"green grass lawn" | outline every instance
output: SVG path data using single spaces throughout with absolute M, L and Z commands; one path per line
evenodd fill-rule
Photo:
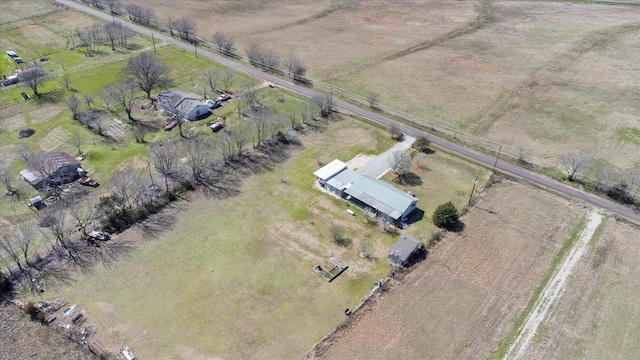
M 414 166 L 411 171 L 420 178 L 415 184 L 407 185 L 399 184 L 389 172 L 382 179 L 391 183 L 400 189 L 412 192 L 419 200 L 417 205 L 419 210 L 424 211 L 424 219 L 410 226 L 409 232 L 424 242 L 428 242 L 430 237 L 437 229 L 431 221 L 433 213 L 438 206 L 449 201 L 453 202 L 459 211 L 467 206 L 475 177 L 479 176 L 478 183 L 475 188 L 476 191 L 480 190 L 488 180 L 490 176 L 490 170 L 468 162 L 442 151 L 436 151 L 430 154 L 419 153 L 411 149 L 412 162 Z M 414 167 L 418 161 L 421 168 Z
M 73 284 L 53 289 L 46 297 L 62 297 L 84 305 L 89 309 L 92 324 L 97 325 L 106 343 L 115 336 L 126 336 L 127 343 L 138 355 L 155 358 L 187 358 L 187 349 L 203 355 L 225 357 L 292 358 L 300 356 L 344 318 L 343 310 L 355 306 L 377 280 L 386 275 L 390 268 L 384 255 L 372 261 L 359 257 L 359 240 L 368 239 L 382 255 L 394 238 L 366 224 L 360 216 L 350 217 L 344 211 L 346 204 L 311 187 L 317 167 L 314 160 L 315 148 L 348 134 L 359 133 L 368 146 L 360 145 L 354 147 L 345 142 L 335 145 L 325 155 L 329 157 L 341 157 L 360 150 L 378 151 L 391 144 L 382 130 L 347 119 L 329 124 L 321 131 L 303 137 L 304 147 L 294 150 L 289 161 L 280 166 L 287 184 L 281 182 L 281 172 L 277 169 L 252 176 L 244 181 L 239 195 L 225 200 L 201 198 L 195 193 L 190 201 L 179 204 L 176 223 L 156 239 L 143 242 L 134 251 L 109 266 L 99 266 L 90 274 L 75 274 Z M 321 264 L 332 253 L 352 267 L 332 283 L 328 283 L 312 271 L 313 264 Z M 333 243 L 328 229 L 331 223 L 340 223 L 354 242 L 344 249 Z M 135 237 L 135 232 L 125 232 L 120 239 Z M 294 216 L 295 209 L 305 209 L 303 217 Z

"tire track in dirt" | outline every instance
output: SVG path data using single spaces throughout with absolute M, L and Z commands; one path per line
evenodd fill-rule
M 532 72 L 530 76 L 501 99 L 494 103 L 480 120 L 468 128 L 466 132 L 476 134 L 480 136 L 487 133 L 493 125 L 510 111 L 526 104 L 529 99 L 546 86 L 554 79 L 557 74 L 569 68 L 572 64 L 576 63 L 581 56 L 589 51 L 593 50 L 606 45 L 614 38 L 630 33 L 636 32 L 640 30 L 640 23 L 614 26 L 603 30 L 591 32 L 586 34 L 574 44 L 568 47 L 551 59 L 540 68 Z
M 421 51 L 434 47 L 454 38 L 469 34 L 478 30 L 484 25 L 493 19 L 491 6 L 488 1 L 483 0 L 476 3 L 477 15 L 475 19 L 463 26 L 446 33 L 433 39 L 430 39 L 400 51 L 388 55 L 379 59 L 375 59 L 361 63 L 354 67 L 341 71 L 337 70 L 334 75 L 326 81 L 341 78 L 368 68 Z
M 537 300 L 533 309 L 529 315 L 515 340 L 503 358 L 504 359 L 518 359 L 523 358 L 528 348 L 540 325 L 545 319 L 548 312 L 556 303 L 564 291 L 567 282 L 575 267 L 587 250 L 589 242 L 603 219 L 603 215 L 593 208 L 588 217 L 588 221 L 578 240 L 562 263 L 559 269 L 549 281 Z
M 403 57 L 419 51 L 425 50 L 460 36 L 466 35 L 476 31 L 484 25 L 492 20 L 492 11 L 488 1 L 481 1 L 477 3 L 476 7 L 478 15 L 474 20 L 459 28 L 444 34 L 434 39 L 428 40 L 403 50 L 387 56 L 373 63 L 368 65 L 369 66 Z

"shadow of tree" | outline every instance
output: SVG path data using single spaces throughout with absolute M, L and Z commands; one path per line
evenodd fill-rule
M 421 186 L 423 183 L 422 179 L 416 174 L 412 172 L 408 172 L 395 178 L 395 182 L 401 185 L 408 186 Z
M 55 104 L 60 102 L 64 98 L 65 92 L 63 89 L 54 89 L 47 92 L 41 93 L 40 92 L 40 96 L 36 97 L 35 99 L 38 103 L 43 104 Z

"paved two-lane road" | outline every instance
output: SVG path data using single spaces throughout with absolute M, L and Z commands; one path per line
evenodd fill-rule
M 524 169 L 506 162 L 498 161 L 496 168 L 505 173 L 519 177 L 540 186 L 604 209 L 634 222 L 640 224 L 640 213 L 629 208 L 604 198 L 599 197 L 563 184 L 547 177 Z M 340 100 L 333 99 L 334 106 L 343 110 L 387 126 L 394 124 L 406 134 L 415 137 L 427 136 L 433 144 L 444 149 L 488 166 L 492 167 L 495 161 L 494 157 L 479 153 L 443 139 L 422 132 L 418 130 L 396 122 L 380 114 L 371 112 Z M 308 88 L 296 85 L 261 71 L 257 69 L 204 49 L 200 48 L 197 54 L 206 58 L 291 91 L 310 97 L 322 95 Z M 133 30 L 146 35 L 154 34 L 155 38 L 188 50 L 194 50 L 193 45 L 164 35 L 132 23 L 116 19 Z M 112 16 L 87 6 L 68 0 L 58 0 L 56 1 L 69 7 L 107 21 L 113 21 Z

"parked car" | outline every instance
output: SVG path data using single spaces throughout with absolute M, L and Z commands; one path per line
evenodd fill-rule
M 220 107 L 221 105 L 220 101 L 212 100 L 208 100 L 204 103 L 208 106 L 209 109 L 214 109 Z
M 2 85 L 5 86 L 6 86 L 18 83 L 19 82 L 19 78 L 16 76 L 10 76 L 3 80 L 2 81 Z
M 217 122 L 209 126 L 213 132 L 216 132 L 224 128 L 224 124 L 221 122 Z
M 226 101 L 232 98 L 231 97 L 229 94 L 223 94 L 219 96 L 216 100 L 220 102 L 222 101 Z

